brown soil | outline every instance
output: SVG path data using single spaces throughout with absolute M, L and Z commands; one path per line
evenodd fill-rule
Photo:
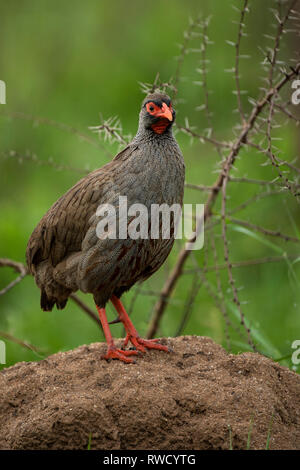
M 0 372 L 0 449 L 87 449 L 90 432 L 92 449 L 185 449 L 229 449 L 231 439 L 233 449 L 246 449 L 248 435 L 252 420 L 251 449 L 265 449 L 271 422 L 270 449 L 300 449 L 300 376 L 258 354 L 246 353 L 235 356 L 227 353 L 210 339 L 205 337 L 187 336 L 162 340 L 175 350 L 171 353 L 152 351 L 137 359 L 136 364 L 127 365 L 118 361 L 107 362 L 100 359 L 107 346 L 98 343 L 80 347 L 75 350 L 56 354 L 40 362 L 21 363 Z

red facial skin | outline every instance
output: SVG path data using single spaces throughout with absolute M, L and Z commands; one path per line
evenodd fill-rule
M 165 131 L 169 124 L 173 119 L 172 108 L 172 104 L 168 107 L 166 103 L 163 103 L 161 108 L 153 102 L 150 102 L 146 104 L 146 108 L 149 114 L 155 117 L 160 118 L 156 123 L 151 126 L 152 128 L 157 134 L 161 134 Z

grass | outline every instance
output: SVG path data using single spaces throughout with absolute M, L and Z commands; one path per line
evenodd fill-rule
M 265 447 L 265 451 L 270 449 L 270 443 L 274 418 L 274 412 L 273 412 L 268 426 L 268 430 Z M 251 450 L 251 442 L 253 427 L 254 420 L 254 416 L 252 414 L 250 421 L 247 437 L 246 450 Z M 233 442 L 231 425 L 229 424 L 228 423 L 229 441 L 229 450 L 233 450 Z
M 89 433 L 89 437 L 88 442 L 87 450 L 91 450 L 92 435 L 92 433 Z
M 271 417 L 269 425 L 267 438 L 266 445 L 265 449 L 268 450 L 269 450 L 270 446 L 270 442 L 272 430 L 273 423 L 274 417 L 274 412 L 273 412 Z

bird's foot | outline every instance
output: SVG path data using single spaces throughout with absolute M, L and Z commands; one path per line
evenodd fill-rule
M 137 351 L 146 352 L 146 348 L 149 349 L 154 349 L 168 352 L 172 351 L 166 346 L 162 345 L 158 343 L 158 339 L 151 339 L 147 340 L 140 337 L 137 332 L 135 328 L 119 298 L 114 295 L 111 298 L 111 300 L 118 313 L 119 318 L 123 324 L 126 331 L 126 337 L 124 341 L 123 347 L 125 347 L 128 343 L 130 341 Z
M 126 363 L 134 363 L 135 361 L 129 357 L 128 356 L 138 355 L 138 351 L 130 350 L 126 350 L 119 349 L 115 347 L 109 347 L 106 354 L 101 356 L 103 360 L 104 359 L 108 360 L 113 359 L 117 359 L 122 361 Z
M 125 346 L 128 344 L 129 340 L 135 348 L 139 351 L 143 352 L 147 352 L 145 348 L 152 349 L 160 350 L 168 352 L 170 351 L 168 347 L 158 343 L 159 339 L 151 339 L 147 340 L 142 338 L 137 335 L 132 335 L 134 334 L 127 333 L 123 346 Z

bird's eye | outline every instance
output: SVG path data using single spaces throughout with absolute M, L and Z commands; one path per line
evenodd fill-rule
M 155 107 L 154 103 L 150 102 L 151 103 L 147 103 L 146 107 L 147 111 L 151 114 L 155 111 L 156 107 Z

